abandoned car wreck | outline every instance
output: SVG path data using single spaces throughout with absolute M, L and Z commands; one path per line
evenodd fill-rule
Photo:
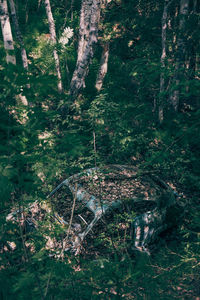
M 37 201 L 31 204 L 23 211 L 15 210 L 7 216 L 7 221 L 17 221 L 24 226 L 25 231 L 29 233 L 38 228 L 48 215 L 50 222 L 56 223 L 61 225 L 65 232 L 59 240 L 52 240 L 48 235 L 47 238 L 46 248 L 57 253 L 60 251 L 62 255 L 68 250 L 76 255 L 81 253 L 88 238 L 92 235 L 91 242 L 99 235 L 99 229 L 104 232 L 108 224 L 113 222 L 113 220 L 118 213 L 124 213 L 123 221 L 118 220 L 112 230 L 121 227 L 129 237 L 129 243 L 131 251 L 136 250 L 150 254 L 149 245 L 152 245 L 158 237 L 160 233 L 173 226 L 177 221 L 177 206 L 179 208 L 178 199 L 174 191 L 165 183 L 157 177 L 147 172 L 140 171 L 135 167 L 128 165 L 107 165 L 109 166 L 90 168 L 77 174 L 71 176 L 58 185 L 48 196 L 46 201 L 42 204 Z
M 61 187 L 66 186 L 73 196 L 77 203 L 81 203 L 88 210 L 94 215 L 89 225 L 79 213 L 79 218 L 87 225 L 85 230 L 81 231 L 82 225 L 77 223 L 74 225 L 75 231 L 80 231 L 74 234 L 75 237 L 72 242 L 72 248 L 75 253 L 79 253 L 83 241 L 102 217 L 106 215 L 111 211 L 114 211 L 128 205 L 135 213 L 131 220 L 132 234 L 132 248 L 143 252 L 149 253 L 148 244 L 153 242 L 161 232 L 165 230 L 171 225 L 167 219 L 168 214 L 176 204 L 176 196 L 173 190 L 159 178 L 147 173 L 139 173 L 136 167 L 125 165 L 111 165 L 99 168 L 91 168 L 72 176 L 65 180 L 52 191 L 48 197 L 52 197 Z M 59 217 L 60 223 L 67 224 L 63 217 Z M 71 223 L 70 231 L 72 228 Z

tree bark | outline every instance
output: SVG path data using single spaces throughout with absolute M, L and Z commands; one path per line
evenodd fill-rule
M 14 52 L 14 46 L 12 33 L 10 23 L 8 11 L 7 1 L 5 0 L 0 0 L 0 17 L 2 33 L 4 42 L 4 46 L 6 53 L 6 59 L 7 63 L 17 64 L 16 63 L 16 58 Z
M 15 33 L 16 33 L 16 37 L 19 43 L 21 51 L 21 54 L 23 66 L 26 71 L 28 71 L 28 62 L 26 50 L 24 46 L 24 44 L 23 37 L 21 33 L 17 16 L 16 11 L 15 4 L 13 0 L 9 0 L 10 7 L 11 11 L 11 16 L 13 21 Z M 28 105 L 27 97 L 21 94 L 20 93 L 19 97 L 22 103 L 26 106 Z M 30 88 L 30 86 L 31 85 L 27 84 L 27 88 Z
M 166 35 L 167 24 L 168 12 L 168 8 L 171 2 L 170 2 L 167 0 L 165 0 L 162 18 L 162 52 L 160 62 L 161 60 L 161 66 L 160 83 L 159 106 L 158 111 L 159 109 L 158 114 L 159 122 L 162 123 L 164 118 L 164 101 L 165 83 L 165 79 L 164 74 L 166 66 L 165 62 L 166 58 L 166 41 L 167 33 Z
M 193 3 L 193 12 L 195 12 L 196 14 L 197 6 L 197 0 L 194 0 Z
M 24 69 L 28 71 L 28 63 L 27 54 L 24 45 L 23 37 L 21 33 L 20 29 L 16 12 L 15 5 L 15 4 L 13 0 L 9 0 L 10 7 L 11 11 L 11 15 L 13 20 L 14 25 L 14 29 L 16 33 L 16 37 L 19 43 L 21 49 L 21 53 L 22 61 Z
M 103 83 L 103 81 L 107 73 L 108 67 L 109 50 L 109 43 L 105 43 L 103 46 L 103 49 L 101 58 L 100 65 L 97 76 L 96 83 L 95 88 L 96 86 L 97 91 L 100 91 L 102 87 Z
M 48 20 L 50 34 L 50 38 L 53 45 L 56 46 L 57 41 L 56 36 L 55 24 L 52 13 L 51 9 L 50 0 L 45 0 L 45 7 Z M 53 52 L 55 63 L 56 70 L 57 74 L 58 82 L 58 89 L 59 93 L 62 93 L 63 90 L 61 73 L 60 68 L 60 63 L 58 53 L 55 47 L 53 51 Z
M 85 87 L 85 79 L 88 73 L 89 66 L 91 62 L 93 55 L 93 48 L 97 41 L 98 37 L 98 27 L 100 16 L 100 0 L 82 0 L 82 4 L 80 18 L 79 40 L 78 51 L 77 61 L 76 65 L 71 82 L 70 87 L 70 95 L 74 98 L 79 95 L 81 89 Z
M 185 68 L 186 47 L 186 42 L 187 40 L 185 31 L 186 29 L 186 17 L 188 16 L 189 10 L 189 0 L 180 0 L 180 8 L 179 19 L 180 17 L 179 26 L 179 31 L 177 43 L 176 63 L 175 68 L 175 73 L 173 83 L 174 81 L 175 86 L 175 90 L 173 90 L 171 96 L 170 94 L 170 98 L 174 111 L 178 111 L 180 99 L 180 82 L 183 77 Z
M 1 16 L 0 14 L 1 19 L 1 23 L 2 33 L 4 41 L 4 47 L 6 51 L 6 59 L 7 63 L 11 63 L 15 65 L 16 65 L 16 58 L 14 52 L 14 46 L 12 33 L 11 29 L 9 16 L 8 11 L 7 1 L 5 0 L 0 0 L 0 8 Z M 19 94 L 19 98 L 23 105 L 27 106 L 28 104 L 28 102 L 25 96 L 21 94 Z M 13 52 L 13 54 L 10 54 L 10 52 Z

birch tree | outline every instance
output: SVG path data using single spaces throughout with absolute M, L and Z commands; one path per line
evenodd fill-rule
M 16 58 L 14 52 L 14 46 L 12 33 L 11 29 L 9 16 L 7 2 L 6 0 L 0 0 L 0 17 L 2 33 L 4 43 L 4 47 L 6 52 L 6 59 L 7 63 L 17 64 L 16 63 Z
M 82 4 L 80 16 L 79 39 L 78 50 L 77 61 L 75 69 L 72 78 L 70 86 L 70 95 L 74 98 L 79 94 L 81 89 L 85 87 L 85 79 L 88 73 L 90 63 L 93 56 L 94 50 L 94 46 L 97 42 L 98 38 L 98 27 L 100 16 L 100 0 L 82 0 Z
M 16 63 L 16 58 L 14 52 L 14 44 L 13 39 L 10 22 L 7 1 L 5 0 L 1 0 L 0 4 L 1 14 L 1 23 L 2 33 L 4 41 L 4 47 L 6 51 L 6 59 L 7 63 L 17 64 Z M 9 0 L 11 5 L 11 12 L 13 15 L 15 11 L 15 17 L 16 19 L 14 23 L 16 31 L 16 34 L 19 38 L 18 34 L 21 35 L 20 30 L 18 32 L 19 27 L 15 9 L 14 4 L 14 2 Z M 20 93 L 18 96 L 16 94 L 16 100 L 19 96 L 20 101 L 26 106 L 28 105 L 28 102 L 25 96 Z M 26 63 L 23 59 L 23 65 L 26 70 L 28 69 L 28 65 L 26 53 L 25 48 L 22 52 L 24 58 L 24 60 L 26 56 Z M 21 38 L 22 43 L 23 41 L 22 36 L 20 36 Z M 13 54 L 10 53 L 13 52 Z
M 26 50 L 24 46 L 24 44 L 23 37 L 21 33 L 17 16 L 16 11 L 15 4 L 13 0 L 9 0 L 10 7 L 11 11 L 11 15 L 13 20 L 14 25 L 14 29 L 16 33 L 16 37 L 18 41 L 20 46 L 21 52 L 22 61 L 24 69 L 28 71 L 28 62 Z
M 108 68 L 109 49 L 109 43 L 105 43 L 103 46 L 103 49 L 101 58 L 100 65 L 97 76 L 96 83 L 95 88 L 96 86 L 97 91 L 100 91 L 102 87 L 104 78 L 105 78 Z
M 60 94 L 63 90 L 61 72 L 60 67 L 60 63 L 58 53 L 55 47 L 57 42 L 55 26 L 55 22 L 54 21 L 51 9 L 50 0 L 45 0 L 45 7 L 48 20 L 50 36 L 50 41 L 51 39 L 52 44 L 54 47 L 53 53 L 55 62 L 56 71 L 58 80 L 58 90 Z
M 176 58 L 175 71 L 174 80 L 175 88 L 172 92 L 170 96 L 170 99 L 173 107 L 175 111 L 178 111 L 180 98 L 180 83 L 181 79 L 183 76 L 185 67 L 186 47 L 186 42 L 187 40 L 185 32 L 186 28 L 186 19 L 189 12 L 189 0 L 180 0 L 180 8 L 179 19 L 180 17 L 179 26 L 179 32 L 177 42 L 177 49 Z
M 159 116 L 159 122 L 162 123 L 164 117 L 163 115 L 163 111 L 165 86 L 165 78 L 164 74 L 166 66 L 166 62 L 165 64 L 166 58 L 166 41 L 167 35 L 166 31 L 167 27 L 168 9 L 168 8 L 172 1 L 165 0 L 162 18 L 162 52 L 160 62 L 161 60 L 161 69 L 160 80 L 159 107 L 159 113 L 158 118 Z

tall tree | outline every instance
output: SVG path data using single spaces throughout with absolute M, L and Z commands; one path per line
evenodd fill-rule
M 17 64 L 16 63 L 16 58 L 14 52 L 14 46 L 12 33 L 11 29 L 9 16 L 7 2 L 6 0 L 0 0 L 0 17 L 2 33 L 3 38 L 4 42 L 4 46 L 6 53 L 6 59 L 7 63 Z
M 172 92 L 170 96 L 170 99 L 173 107 L 175 111 L 178 111 L 180 99 L 180 83 L 184 73 L 185 67 L 186 51 L 187 47 L 186 46 L 187 38 L 186 31 L 186 19 L 188 15 L 189 11 L 189 0 L 180 0 L 179 24 L 179 29 L 177 43 L 176 59 L 174 80 L 175 88 Z
M 10 22 L 7 1 L 5 0 L 1 0 L 0 4 L 1 14 L 1 23 L 2 33 L 4 41 L 4 47 L 6 51 L 6 59 L 7 63 L 17 64 L 16 63 L 16 58 L 14 52 L 14 44 L 13 39 Z M 14 23 L 16 31 L 16 35 L 21 37 L 21 41 L 23 42 L 23 40 L 20 32 L 17 18 L 13 0 L 10 1 L 11 8 L 11 12 L 14 19 L 14 12 L 15 14 L 15 18 Z M 28 65 L 26 53 L 25 49 L 22 49 L 22 55 L 23 65 L 26 70 L 28 69 Z M 26 107 L 28 104 L 28 102 L 25 96 L 20 93 L 18 96 L 16 94 L 16 98 L 20 97 L 19 98 L 20 100 Z M 13 54 L 9 53 L 13 51 Z M 26 63 L 25 61 L 26 58 Z
M 21 54 L 23 66 L 25 70 L 28 70 L 28 62 L 26 50 L 24 46 L 23 35 L 22 37 L 21 31 L 19 25 L 18 18 L 16 12 L 15 4 L 13 0 L 9 0 L 10 7 L 11 11 L 11 15 L 13 20 L 14 25 L 14 29 L 16 33 L 16 37 L 19 43 L 21 50 Z
M 56 37 L 55 23 L 53 17 L 51 9 L 50 0 L 45 0 L 45 7 L 48 20 L 50 34 L 50 38 L 52 43 L 54 46 L 53 54 L 54 56 L 56 70 L 57 74 L 58 82 L 58 90 L 60 94 L 63 90 L 61 72 L 60 67 L 60 63 L 58 53 L 56 49 L 57 38 Z
M 100 16 L 100 0 L 82 0 L 82 4 L 80 18 L 79 36 L 78 53 L 76 66 L 73 75 L 70 86 L 70 95 L 74 98 L 79 94 L 81 89 L 85 87 L 85 79 L 88 73 L 90 63 L 93 56 L 94 49 L 94 45 L 96 44 L 98 37 L 98 27 Z
M 103 49 L 100 64 L 97 76 L 96 83 L 95 88 L 96 86 L 97 91 L 100 91 L 102 87 L 104 78 L 106 75 L 108 67 L 109 50 L 109 44 L 108 42 L 102 45 Z
M 165 74 L 166 62 L 165 64 L 166 56 L 166 40 L 167 36 L 166 34 L 167 24 L 168 12 L 168 8 L 170 4 L 172 1 L 169 2 L 169 0 L 165 0 L 164 5 L 164 7 L 162 17 L 162 52 L 160 62 L 161 60 L 161 69 L 160 82 L 159 101 L 159 114 L 158 112 L 159 122 L 162 123 L 163 121 L 163 117 L 164 119 L 163 113 L 164 101 L 165 83 Z

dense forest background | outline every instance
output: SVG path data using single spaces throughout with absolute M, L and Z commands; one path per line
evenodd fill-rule
M 0 141 L 0 186 L 1 190 L 0 215 L 0 299 L 196 299 L 200 299 L 200 203 L 199 199 L 200 143 L 199 133 L 200 117 L 199 99 L 200 89 L 200 39 L 200 4 L 198 0 L 104 0 L 100 2 L 95 0 L 46 1 L 40 0 L 0 0 L 1 25 L 0 50 Z M 140 254 L 135 255 L 111 245 L 107 254 L 94 260 L 86 255 L 52 258 L 45 247 L 45 235 L 59 235 L 61 229 L 47 226 L 41 230 L 25 233 L 19 223 L 6 222 L 6 217 L 13 207 L 22 208 L 35 201 L 45 202 L 50 191 L 65 178 L 86 168 L 113 163 L 130 164 L 148 172 L 152 172 L 167 182 L 180 194 L 185 205 L 184 214 L 176 226 L 161 236 L 151 256 Z

